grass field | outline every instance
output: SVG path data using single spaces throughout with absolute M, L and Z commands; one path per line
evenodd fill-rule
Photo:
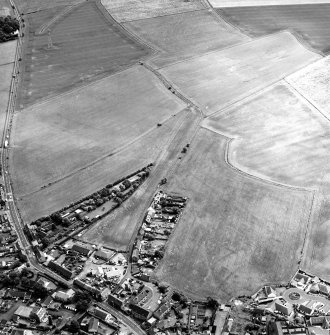
M 6 0 L 0 0 L 0 16 L 4 16 L 11 15 L 12 13 L 12 11 L 9 0 L 8 1 Z
M 329 121 L 292 89 L 287 85 L 280 83 L 250 100 L 235 106 L 206 121 L 206 126 L 235 139 L 231 144 L 229 154 L 229 160 L 236 166 L 249 173 L 257 174 L 263 178 L 286 184 L 307 187 L 316 187 L 323 183 L 323 176 L 330 172 L 328 164 L 330 157 L 329 147 L 330 143 L 329 133 L 330 129 Z
M 325 115 L 330 119 L 330 114 L 329 109 L 330 99 L 329 95 L 330 85 L 330 57 L 326 57 L 315 63 L 289 76 L 286 80 L 297 90 L 322 112 Z
M 70 177 L 56 183 L 33 194 L 22 197 L 19 201 L 19 207 L 24 219 L 29 222 L 60 209 L 70 203 L 78 200 L 87 195 L 91 194 L 105 185 L 113 182 L 145 166 L 154 161 L 165 146 L 176 126 L 178 119 L 175 117 L 168 120 L 162 127 L 158 127 L 131 145 L 119 152 L 102 160 L 90 167 L 74 174 Z
M 166 144 L 158 148 L 158 154 L 162 154 L 158 158 L 154 167 L 149 177 L 145 182 L 123 206 L 112 214 L 104 218 L 91 228 L 82 238 L 89 242 L 97 244 L 103 244 L 110 248 L 121 250 L 126 250 L 133 235 L 135 228 L 141 224 L 145 213 L 151 201 L 153 195 L 161 179 L 165 177 L 169 178 L 169 171 L 171 171 L 171 166 L 176 163 L 180 152 L 189 140 L 197 120 L 195 115 L 190 112 L 180 115 L 181 120 L 172 133 Z
M 35 105 L 16 114 L 13 130 L 14 148 L 11 152 L 11 157 L 13 169 L 13 180 L 16 194 L 20 195 L 34 191 L 47 184 L 92 162 L 105 155 L 116 152 L 122 145 L 127 145 L 152 128 L 156 128 L 158 123 L 163 121 L 185 108 L 185 104 L 166 89 L 156 76 L 141 66 L 136 66 L 128 70 L 124 71 L 40 104 Z
M 65 6 L 72 5 L 84 2 L 85 0 L 45 0 L 39 1 L 41 0 L 15 0 L 16 5 L 17 5 L 20 12 L 26 14 L 27 14 L 31 12 L 44 10 L 60 6 Z
M 312 4 L 316 4 L 329 3 L 330 1 L 328 0 L 209 0 L 210 4 L 214 7 L 235 7 L 256 6 L 260 6 L 281 5 L 293 5 Z
M 173 15 L 171 15 L 130 22 L 125 24 L 126 27 L 141 37 L 162 52 L 155 58 L 151 62 L 158 67 L 164 66 L 179 60 L 198 55 L 204 53 L 224 48 L 237 43 L 248 40 L 248 38 L 214 15 L 214 13 L 207 10 L 202 10 Z
M 16 46 L 17 42 L 15 41 L 8 41 L 10 42 L 2 43 L 0 45 L 0 65 L 6 64 L 14 62 L 15 54 L 16 50 Z
M 67 90 L 126 68 L 134 64 L 141 58 L 145 57 L 149 51 L 146 47 L 132 40 L 110 17 L 105 10 L 101 11 L 96 1 L 88 1 L 68 13 L 50 27 L 53 46 L 50 50 L 48 46 L 48 33 L 41 35 L 35 34 L 42 25 L 50 21 L 53 17 L 66 10 L 66 7 L 57 7 L 25 16 L 29 23 L 29 34 L 26 50 L 23 58 L 24 64 L 23 82 L 20 89 L 21 93 L 17 106 L 24 107 L 38 100 Z
M 326 54 L 330 52 L 329 30 L 330 28 L 330 3 L 326 4 L 302 5 L 273 6 L 247 7 L 218 9 L 218 12 L 228 20 L 246 33 L 252 36 L 259 36 L 281 30 L 288 29 L 294 32 L 311 47 L 319 52 Z
M 295 272 L 302 247 L 304 235 L 311 207 L 311 192 L 290 189 L 276 186 L 249 177 L 234 170 L 225 163 L 226 138 L 202 128 L 191 145 L 191 151 L 174 174 L 167 188 L 170 192 L 177 192 L 188 197 L 187 205 L 173 235 L 168 243 L 165 256 L 156 273 L 157 277 L 178 289 L 202 297 L 211 296 L 226 299 L 243 294 L 251 294 L 259 287 L 268 282 L 288 281 Z
M 207 114 L 213 113 L 233 103 L 238 101 L 267 86 L 275 82 L 289 74 L 320 58 L 320 56 L 307 50 L 303 47 L 297 41 L 290 33 L 284 32 L 272 35 L 220 51 L 211 53 L 169 66 L 161 69 L 160 72 L 164 75 L 180 89 L 185 94 L 205 110 Z
M 206 8 L 203 5 L 201 0 L 192 0 L 188 1 L 180 0 L 101 0 L 102 3 L 109 12 L 117 21 L 122 22 L 142 19 L 159 16 L 170 15 L 190 11 L 198 10 Z

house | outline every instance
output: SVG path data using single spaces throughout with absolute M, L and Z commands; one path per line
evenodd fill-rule
M 84 256 L 89 257 L 90 253 L 91 255 L 92 250 L 86 247 L 84 247 L 80 245 L 74 244 L 71 249 L 73 251 L 75 251 L 83 255 Z
M 279 312 L 284 315 L 286 316 L 290 316 L 292 314 L 293 310 L 293 308 L 291 304 L 287 303 L 281 303 L 280 301 L 276 301 L 275 304 L 275 311 Z
M 328 285 L 327 287 L 327 285 L 323 283 L 319 283 L 319 291 L 320 293 L 325 295 L 328 296 L 330 292 L 330 289 Z
M 64 291 L 60 291 L 54 292 L 52 296 L 54 300 L 60 301 L 62 302 L 66 302 L 74 296 L 75 292 L 74 290 L 70 289 L 65 292 Z
M 299 311 L 302 313 L 306 315 L 310 315 L 314 312 L 314 308 L 310 304 L 304 305 L 300 304 L 298 307 Z
M 17 320 L 21 318 L 24 319 L 30 319 L 33 308 L 24 306 L 19 306 L 15 312 L 14 313 L 13 319 L 17 321 Z
M 35 319 L 40 323 L 42 321 L 46 314 L 46 309 L 42 307 L 34 307 L 31 313 L 31 317 Z
M 227 318 L 229 313 L 228 311 L 222 311 L 218 310 L 215 314 L 214 320 L 213 322 L 212 329 L 211 333 L 215 335 L 221 335 L 221 334 L 226 323 Z
M 72 271 L 71 271 L 60 265 L 52 261 L 51 260 L 48 264 L 48 267 L 54 271 L 58 273 L 66 279 L 69 280 L 71 279 L 73 275 Z
M 107 261 L 111 258 L 111 254 L 106 252 L 102 250 L 99 250 L 95 252 L 94 257 L 97 258 Z
M 88 333 L 96 334 L 98 331 L 99 324 L 99 320 L 93 317 L 92 317 L 89 322 L 88 331 Z
M 140 320 L 146 321 L 151 315 L 151 314 L 150 310 L 144 308 L 140 306 L 134 304 L 130 306 L 131 308 L 132 315 L 136 318 Z
M 43 278 L 39 278 L 37 282 L 39 284 L 43 286 L 41 287 L 44 287 L 47 291 L 51 291 L 56 289 L 56 286 L 54 284 L 47 280 Z
M 46 307 L 47 308 L 53 301 L 52 297 L 51 296 L 47 296 L 43 302 L 41 304 L 42 307 Z
M 274 298 L 276 297 L 276 293 L 274 289 L 270 286 L 265 286 L 264 289 L 265 294 L 267 298 Z
M 309 321 L 311 326 L 319 326 L 323 328 L 324 329 L 328 329 L 330 328 L 329 323 L 330 325 L 330 316 L 320 316 L 316 317 L 311 317 Z
M 171 303 L 168 301 L 166 301 L 166 302 L 159 306 L 159 308 L 155 311 L 153 315 L 159 320 L 161 319 L 170 311 L 171 307 Z
M 108 304 L 111 306 L 116 307 L 121 309 L 124 303 L 124 300 L 111 294 L 109 294 L 108 297 Z

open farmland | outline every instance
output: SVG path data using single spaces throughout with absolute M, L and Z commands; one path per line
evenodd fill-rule
M 16 49 L 16 46 L 17 42 L 15 41 L 8 41 L 10 42 L 2 43 L 0 45 L 0 66 L 6 64 L 15 62 L 14 61 Z
M 234 7 L 257 6 L 261 6 L 282 5 L 294 5 L 311 4 L 315 4 L 330 3 L 330 1 L 328 0 L 209 0 L 210 4 L 214 7 Z
M 303 244 L 303 240 L 312 202 L 312 193 L 305 191 L 276 186 L 245 175 L 231 168 L 225 161 L 225 153 L 228 139 L 205 129 L 201 129 L 191 145 L 192 150 L 174 173 L 167 188 L 169 192 L 180 192 L 188 197 L 187 205 L 173 235 L 168 243 L 164 259 L 157 270 L 157 277 L 182 291 L 191 293 L 197 296 L 213 296 L 225 299 L 244 294 L 249 295 L 265 282 L 277 282 L 289 280 L 296 270 Z
M 72 5 L 84 2 L 86 0 L 41 0 L 43 1 L 37 0 L 15 0 L 15 4 L 16 4 L 20 12 L 27 14 L 31 12 L 44 10 L 46 9 L 53 8 L 59 6 L 65 6 Z
M 286 80 L 301 94 L 310 101 L 315 106 L 325 115 L 330 119 L 330 113 L 329 109 L 330 101 L 330 57 L 326 57 L 315 63 L 289 76 Z
M 43 99 L 52 95 L 64 92 L 77 86 L 108 75 L 131 66 L 148 54 L 148 49 L 134 41 L 115 23 L 100 4 L 94 1 L 87 1 L 68 12 L 53 24 L 50 28 L 53 47 L 48 48 L 48 36 L 47 31 L 41 35 L 37 33 L 41 27 L 62 12 L 66 12 L 66 8 L 58 7 L 24 16 L 29 24 L 29 38 L 23 58 L 24 62 L 24 68 L 23 81 L 20 89 L 21 93 L 17 106 L 24 107 L 39 99 Z
M 185 104 L 163 86 L 156 76 L 141 66 L 137 66 L 55 98 L 28 108 L 17 114 L 14 121 L 14 143 L 15 149 L 11 155 L 13 170 L 13 181 L 17 195 L 31 192 L 81 168 L 104 156 L 114 153 L 123 146 L 127 145 L 145 133 L 184 108 Z
M 155 161 L 162 151 L 166 149 L 170 137 L 178 130 L 178 126 L 182 121 L 181 111 L 178 116 L 170 119 L 164 123 L 162 127 L 155 128 L 149 133 L 145 135 L 132 144 L 120 151 L 103 159 L 89 167 L 34 193 L 21 197 L 18 202 L 23 217 L 28 223 L 40 217 L 56 211 L 73 202 L 102 188 L 106 184 L 113 182 Z
M 311 47 L 317 51 L 326 54 L 330 52 L 329 30 L 330 28 L 330 3 L 325 4 L 316 4 L 277 6 L 265 6 L 230 8 L 218 9 L 218 11 L 224 18 L 240 28 L 244 32 L 252 36 L 259 36 L 285 29 L 292 31 L 303 41 L 304 41 Z
M 199 10 L 205 8 L 201 0 L 192 0 L 188 1 L 180 0 L 115 0 L 101 0 L 102 4 L 117 21 L 122 22 L 142 19 L 154 17 L 159 16 L 170 15 L 185 12 Z
M 234 139 L 229 147 L 228 158 L 232 164 L 249 173 L 258 175 L 265 179 L 270 179 L 277 182 L 304 187 L 315 187 L 324 183 L 323 176 L 330 172 L 328 164 L 330 157 L 329 147 L 330 143 L 329 133 L 330 129 L 329 121 L 318 111 L 285 83 L 279 83 L 261 94 L 251 99 L 233 107 L 206 121 L 206 127 Z
M 198 116 L 195 113 L 189 112 L 181 115 L 181 120 L 164 147 L 159 149 L 159 155 L 155 165 L 151 171 L 150 175 L 146 182 L 141 186 L 123 206 L 108 216 L 98 222 L 82 236 L 83 240 L 96 244 L 103 244 L 110 248 L 121 250 L 127 250 L 135 230 L 142 222 L 146 210 L 150 203 L 156 189 L 161 179 L 169 176 L 172 170 L 172 165 L 176 164 L 180 152 L 185 145 L 190 142 L 191 138 L 195 133 L 196 127 L 199 122 Z
M 8 1 L 6 0 L 0 0 L 0 16 L 4 16 L 11 15 L 12 11 L 9 0 Z
M 238 101 L 267 86 L 275 82 L 289 74 L 320 58 L 320 56 L 305 49 L 290 33 L 283 32 L 236 46 L 187 60 L 161 69 L 160 72 L 164 75 L 176 86 L 191 99 L 197 104 L 202 107 L 207 114 L 213 113 L 233 103 Z
M 248 40 L 248 38 L 227 24 L 213 13 L 206 10 L 202 10 L 173 15 L 165 16 L 142 20 L 133 21 L 125 24 L 126 27 L 141 37 L 150 44 L 160 51 L 159 55 L 152 59 L 152 63 L 158 67 L 164 66 L 174 62 L 204 53 L 220 49 Z

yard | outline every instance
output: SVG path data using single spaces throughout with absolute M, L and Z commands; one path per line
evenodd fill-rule
M 199 105 L 209 115 L 245 98 L 309 64 L 314 61 L 319 60 L 320 56 L 305 49 L 289 32 L 282 32 L 235 46 L 224 50 L 211 53 L 172 65 L 161 69 L 160 72 L 185 94 Z
M 298 190 L 277 186 L 247 175 L 230 167 L 225 161 L 225 152 L 229 139 L 202 128 L 191 145 L 191 151 L 175 172 L 168 185 L 168 191 L 173 192 L 177 191 L 188 196 L 187 205 L 173 235 L 168 242 L 165 255 L 156 272 L 157 278 L 170 284 L 176 288 L 197 297 L 213 296 L 225 300 L 238 295 L 251 294 L 264 283 L 288 281 L 297 269 L 312 203 L 312 192 Z
M 68 8 L 61 6 L 26 15 L 23 17 L 28 23 L 28 41 L 23 58 L 23 79 L 17 106 L 23 108 L 41 99 L 55 95 L 104 77 L 136 64 L 138 60 L 147 56 L 149 52 L 147 48 L 134 40 L 114 22 L 103 7 L 96 1 L 87 1 L 62 16 Z M 40 33 L 40 28 L 59 14 L 60 18 L 44 32 Z M 49 49 L 49 42 L 48 29 L 50 33 L 52 45 Z
M 133 21 L 125 23 L 125 27 L 132 31 L 156 49 L 161 53 L 150 61 L 157 67 L 161 67 L 178 61 L 209 52 L 222 49 L 241 42 L 249 40 L 249 38 L 240 33 L 214 14 L 214 13 L 207 10 L 201 10 L 172 15 L 163 16 L 149 19 Z
M 218 9 L 218 13 L 231 23 L 237 26 L 244 32 L 253 37 L 265 35 L 282 30 L 289 30 L 299 37 L 300 40 L 305 42 L 307 46 L 325 54 L 330 53 L 330 44 L 328 34 L 330 27 L 330 6 L 329 1 L 312 1 L 291 1 L 284 0 L 280 1 L 267 1 L 268 5 L 274 6 L 255 6 L 261 1 L 244 1 L 244 6 L 252 6 L 250 7 L 228 8 Z M 282 1 L 289 5 L 284 6 L 275 6 L 281 4 Z

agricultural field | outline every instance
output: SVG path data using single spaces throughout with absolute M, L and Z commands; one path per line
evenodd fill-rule
M 0 44 L 0 66 L 10 63 L 14 62 L 16 50 L 16 46 L 17 42 L 14 40 L 12 41 L 11 41 L 3 43 Z
M 282 32 L 264 38 L 258 39 L 223 50 L 211 53 L 172 65 L 161 69 L 160 72 L 193 101 L 203 109 L 206 114 L 212 114 L 274 83 L 293 72 L 321 58 L 319 55 L 307 50 L 288 32 Z
M 11 15 L 12 13 L 12 11 L 9 0 L 8 1 L 6 0 L 0 0 L 0 16 L 4 16 Z
M 181 0 L 112 0 L 100 0 L 104 6 L 108 11 L 118 22 L 123 22 L 142 19 L 154 17 L 159 16 L 170 15 L 184 12 L 200 10 L 206 8 L 203 4 L 202 0 L 191 0 L 189 1 Z
M 257 174 L 262 178 L 285 184 L 311 188 L 319 186 L 324 183 L 323 176 L 330 172 L 328 164 L 330 157 L 329 147 L 330 143 L 329 133 L 330 129 L 330 123 L 323 115 L 286 84 L 281 82 L 266 91 L 215 116 L 205 122 L 206 127 L 234 139 L 231 143 L 228 154 L 229 161 L 235 166 L 248 173 Z
M 235 296 L 251 294 L 264 283 L 275 282 L 287 282 L 297 269 L 312 202 L 312 192 L 279 186 L 256 179 L 230 167 L 225 160 L 226 147 L 228 143 L 228 138 L 202 128 L 191 144 L 191 154 L 188 154 L 174 173 L 166 189 L 171 193 L 178 192 L 188 197 L 187 203 L 175 231 L 169 240 L 164 258 L 156 271 L 157 278 L 172 285 L 178 289 L 198 297 L 214 296 L 226 300 Z
M 328 0 L 209 0 L 210 4 L 214 7 L 236 7 L 257 6 L 261 6 L 282 5 L 290 5 L 313 4 L 317 4 L 330 3 L 330 1 Z
M 240 33 L 222 20 L 213 13 L 207 10 L 201 10 L 199 11 L 188 12 L 175 15 L 171 15 L 129 22 L 125 24 L 126 28 L 132 31 L 156 49 L 160 50 L 160 54 L 155 57 L 150 61 L 157 67 L 161 67 L 177 61 L 204 53 L 221 49 L 245 41 L 249 40 L 249 38 Z
M 135 141 L 141 136 L 183 109 L 187 106 L 168 90 L 163 85 L 155 75 L 141 66 L 136 66 L 132 68 L 49 100 L 25 109 L 16 115 L 13 128 L 14 148 L 11 152 L 11 160 L 13 168 L 12 175 L 15 191 L 18 196 L 32 192 L 105 156 L 112 154 Z
M 41 99 L 58 94 L 127 68 L 148 55 L 149 49 L 135 41 L 114 22 L 105 10 L 97 1 L 87 1 L 68 12 L 66 7 L 62 6 L 24 16 L 29 23 L 28 42 L 23 58 L 23 80 L 20 88 L 21 92 L 17 106 L 23 108 Z M 49 47 L 48 28 L 44 33 L 38 34 L 40 28 L 56 16 L 58 20 L 49 27 L 52 46 Z M 65 14 L 61 18 L 60 13 Z
M 41 0 L 43 1 L 37 0 L 15 0 L 15 3 L 21 13 L 27 14 L 31 12 L 40 11 L 45 10 L 50 8 L 54 8 L 58 6 L 64 6 L 73 5 L 84 2 L 86 0 Z
M 328 33 L 330 28 L 330 2 L 323 4 L 315 4 L 276 6 L 263 6 L 231 8 L 226 8 L 218 9 L 218 13 L 231 23 L 237 26 L 245 33 L 251 36 L 260 36 L 282 30 L 289 30 L 295 34 L 302 41 L 308 46 L 321 53 L 326 54 L 330 53 L 330 42 L 328 37 Z
M 286 78 L 286 79 L 294 88 L 314 105 L 318 109 L 330 120 L 329 104 L 330 102 L 329 92 L 330 88 L 330 57 L 325 57 L 319 61 L 314 63 L 307 67 L 293 74 Z
M 329 281 L 330 279 L 330 258 L 329 253 L 330 249 L 329 245 L 330 221 L 330 186 L 330 173 L 324 176 L 325 184 L 320 187 L 314 201 L 314 207 L 311 227 L 305 250 L 304 257 L 302 263 L 302 267 L 306 270 Z
M 107 184 L 112 183 L 121 178 L 155 161 L 162 152 L 167 147 L 167 143 L 171 137 L 177 130 L 178 125 L 182 120 L 181 112 L 177 116 L 172 118 L 167 121 L 160 127 L 155 128 L 153 130 L 122 150 L 99 161 L 87 168 L 75 173 L 70 176 L 36 192 L 23 196 L 18 199 L 18 204 L 22 215 L 26 222 L 30 222 L 44 216 L 56 211 L 102 188 Z M 120 221 L 116 223 L 120 226 Z
M 185 118 L 180 121 L 179 125 L 171 135 L 169 141 L 163 148 L 159 148 L 159 157 L 146 182 L 140 186 L 140 187 L 124 205 L 108 216 L 101 220 L 83 235 L 82 239 L 94 244 L 103 244 L 109 248 L 120 250 L 127 250 L 130 242 L 136 229 L 142 223 L 145 213 L 151 202 L 154 194 L 161 179 L 165 177 L 169 178 L 172 169 L 172 165 L 176 163 L 183 147 L 188 143 L 196 128 L 196 123 L 198 119 L 194 113 L 188 112 L 181 116 Z

